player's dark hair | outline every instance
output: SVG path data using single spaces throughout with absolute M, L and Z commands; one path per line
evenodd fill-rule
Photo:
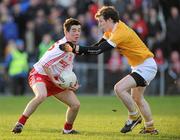
M 66 19 L 66 20 L 63 25 L 64 31 L 68 31 L 69 32 L 72 26 L 75 25 L 81 25 L 81 23 L 77 20 L 73 18 L 70 18 Z
M 112 6 L 104 6 L 100 9 L 99 9 L 95 16 L 96 20 L 97 19 L 101 16 L 103 16 L 104 20 L 108 20 L 110 17 L 112 19 L 114 23 L 119 21 L 119 14 L 117 10 Z

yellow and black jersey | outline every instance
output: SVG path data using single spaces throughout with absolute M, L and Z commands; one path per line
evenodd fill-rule
M 105 38 L 109 44 L 110 44 L 116 48 L 119 52 L 121 54 L 127 57 L 128 61 L 131 66 L 135 66 L 142 63 L 144 60 L 150 57 L 154 57 L 153 53 L 149 50 L 145 44 L 141 40 L 134 31 L 125 24 L 123 22 L 119 21 L 115 26 L 112 32 L 105 32 L 103 38 Z

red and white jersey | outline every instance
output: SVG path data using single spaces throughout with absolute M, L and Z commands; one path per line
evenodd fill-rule
M 56 76 L 60 75 L 60 73 L 64 70 L 72 70 L 73 68 L 73 62 L 75 54 L 71 52 L 65 52 L 61 50 L 60 51 L 59 45 L 63 44 L 68 41 L 67 40 L 65 37 L 63 38 L 52 45 L 45 53 L 38 62 L 33 65 L 33 66 L 38 73 L 43 75 L 47 75 L 46 74 L 42 66 L 45 66 L 50 68 L 52 72 L 53 75 Z

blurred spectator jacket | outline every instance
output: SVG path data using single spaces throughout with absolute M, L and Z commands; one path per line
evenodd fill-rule
M 5 67 L 8 71 L 9 76 L 17 76 L 26 77 L 28 72 L 28 58 L 27 53 L 17 48 L 15 48 L 6 56 L 5 61 L 4 67 L 5 65 Z

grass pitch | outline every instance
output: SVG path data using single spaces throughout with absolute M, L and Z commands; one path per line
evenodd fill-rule
M 180 140 L 180 97 L 146 97 L 151 106 L 156 126 L 160 133 L 159 135 L 143 135 L 137 134 L 143 126 L 143 124 L 137 126 L 132 132 L 125 134 L 119 132 L 120 128 L 123 127 L 125 121 L 127 117 L 127 111 L 123 105 L 116 97 L 112 96 L 99 97 L 95 96 L 78 96 L 81 103 L 81 108 L 77 118 L 73 127 L 80 132 L 80 134 L 74 135 L 65 135 L 61 134 L 61 130 L 63 127 L 65 117 L 66 107 L 61 103 L 52 97 L 49 98 L 43 103 L 40 106 L 36 111 L 29 119 L 21 134 L 13 134 L 11 130 L 17 120 L 24 109 L 26 104 L 33 97 L 5 97 L 0 96 L 0 140 L 68 140 L 132 140 Z

